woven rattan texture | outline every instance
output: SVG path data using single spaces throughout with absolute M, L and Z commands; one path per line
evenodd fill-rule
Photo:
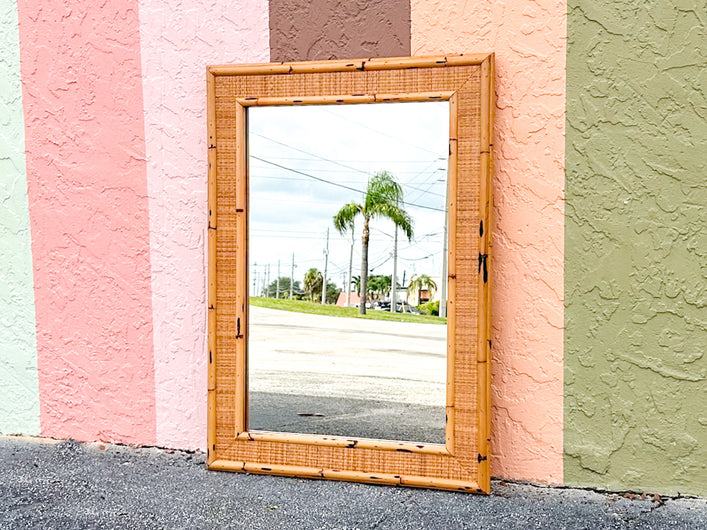
M 216 404 L 215 450 L 212 459 L 240 463 L 302 466 L 326 470 L 342 470 L 446 479 L 476 483 L 479 464 L 479 390 L 477 370 L 477 353 L 479 338 L 479 311 L 487 311 L 479 286 L 478 258 L 480 250 L 479 223 L 485 214 L 480 201 L 480 177 L 482 89 L 480 65 L 446 67 L 267 75 L 218 75 L 215 80 L 216 190 L 216 268 L 211 273 L 216 275 L 216 350 L 214 355 Z M 452 242 L 455 277 L 449 277 L 455 294 L 449 309 L 454 312 L 453 369 L 454 385 L 453 402 L 447 404 L 454 411 L 452 454 L 425 454 L 410 452 L 235 439 L 245 406 L 238 406 L 245 396 L 245 362 L 247 305 L 244 290 L 247 280 L 246 232 L 247 198 L 241 195 L 247 190 L 243 149 L 246 128 L 238 123 L 246 109 L 238 104 L 238 98 L 422 93 L 435 92 L 456 92 L 457 102 L 458 150 L 456 175 L 455 226 L 450 228 Z

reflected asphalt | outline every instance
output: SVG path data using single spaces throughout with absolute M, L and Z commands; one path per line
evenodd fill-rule
M 438 325 L 333 317 L 276 310 L 250 306 L 249 370 L 250 424 L 252 429 L 443 443 L 446 393 L 446 326 Z
M 269 430 L 283 432 L 316 434 L 364 438 L 384 439 L 445 444 L 445 407 L 436 407 L 407 403 L 312 396 L 284 394 L 250 392 L 250 428 L 257 430 Z

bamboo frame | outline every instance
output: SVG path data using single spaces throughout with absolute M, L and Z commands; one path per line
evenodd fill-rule
M 456 299 L 456 210 L 458 146 L 458 97 L 454 93 L 449 100 L 449 112 L 450 118 L 447 190 L 447 223 L 448 227 L 447 246 L 447 361 L 447 395 L 445 441 L 446 446 L 450 453 L 454 452 L 455 402 L 455 385 L 454 368 L 456 364 L 456 341 L 452 340 L 456 327 L 455 303 Z
M 207 228 L 208 236 L 208 286 L 207 291 L 208 305 L 207 309 L 208 327 L 208 337 L 207 341 L 208 355 L 208 394 L 207 413 L 208 417 L 207 426 L 207 465 L 211 464 L 215 458 L 216 402 L 216 371 L 215 367 L 216 341 L 216 313 L 215 309 L 216 297 L 216 260 L 217 256 L 216 245 L 216 207 L 217 203 L 216 178 L 216 116 L 215 105 L 211 104 L 207 107 L 208 161 L 208 224 Z M 207 71 L 207 99 L 211 102 L 215 101 L 215 94 L 214 75 Z
M 401 102 L 437 101 L 448 100 L 452 97 L 453 92 L 446 91 L 440 92 L 430 92 L 406 94 L 363 94 L 320 96 L 278 97 L 255 97 L 237 98 L 236 102 L 243 106 L 271 106 L 294 105 L 314 105 L 378 103 Z
M 242 65 L 216 65 L 208 67 L 208 71 L 215 76 L 238 76 L 255 75 L 342 72 L 349 71 L 370 71 L 407 68 L 428 68 L 450 66 L 462 66 L 479 65 L 488 60 L 492 54 L 483 53 L 479 54 L 466 54 L 447 56 L 376 58 L 344 60 L 268 63 L 261 63 Z
M 392 58 L 208 67 L 207 77 L 209 169 L 208 284 L 208 467 L 217 470 L 272 474 L 488 493 L 490 488 L 489 438 L 490 424 L 490 216 L 492 163 L 493 87 L 493 54 L 475 54 L 450 57 Z M 247 351 L 248 295 L 248 197 L 247 108 L 252 106 L 374 103 L 400 101 L 433 101 L 448 100 L 450 109 L 448 195 L 448 221 L 447 424 L 444 444 L 416 443 L 248 430 Z
M 294 433 L 283 433 L 263 431 L 248 431 L 236 433 L 236 440 L 245 441 L 254 441 L 273 442 L 348 448 L 371 449 L 385 451 L 397 451 L 413 453 L 447 455 L 451 455 L 446 445 L 425 443 L 405 442 L 345 437 L 341 436 L 314 435 Z

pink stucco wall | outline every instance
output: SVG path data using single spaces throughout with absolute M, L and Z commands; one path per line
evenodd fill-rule
M 462 0 L 411 0 L 411 34 L 413 55 L 492 51 L 496 53 L 497 104 L 494 137 L 495 157 L 492 324 L 493 328 L 492 411 L 492 475 L 561 484 L 563 476 L 563 314 L 564 206 L 564 152 L 566 9 L 565 0 L 501 0 L 494 2 L 469 2 Z
M 136 0 L 107 0 L 101 3 L 29 0 L 19 3 L 19 13 L 27 172 L 35 288 L 41 431 L 43 436 L 148 444 L 155 443 L 155 401 L 152 344 L 152 314 L 150 290 L 149 239 L 138 25 Z
M 209 64 L 266 62 L 269 58 L 268 0 L 233 0 L 217 2 L 206 0 L 139 0 L 139 8 L 147 166 L 154 331 L 157 443 L 162 446 L 186 448 L 204 448 L 206 443 L 206 278 L 205 251 L 207 220 L 206 172 L 206 104 L 205 67 Z

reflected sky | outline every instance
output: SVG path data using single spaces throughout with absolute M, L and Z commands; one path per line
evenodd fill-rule
M 261 287 L 266 265 L 270 264 L 270 279 L 274 280 L 280 259 L 280 276 L 289 276 L 293 253 L 296 267 L 294 277 L 299 281 L 311 266 L 323 270 L 326 229 L 330 228 L 328 278 L 341 288 L 348 269 L 351 235 L 342 236 L 333 229 L 332 218 L 343 205 L 352 201 L 361 202 L 369 177 L 382 169 L 391 172 L 403 187 L 407 210 L 413 218 L 415 237 L 411 242 L 400 236 L 398 256 L 398 278 L 406 277 L 406 283 L 414 273 L 440 277 L 448 151 L 449 111 L 448 102 L 270 107 L 249 107 L 250 205 L 250 243 L 251 295 L 257 283 Z M 392 274 L 392 255 L 393 224 L 383 219 L 373 221 L 369 251 L 369 267 L 374 274 Z M 360 273 L 360 242 L 362 223 L 359 217 L 356 222 L 353 275 Z

